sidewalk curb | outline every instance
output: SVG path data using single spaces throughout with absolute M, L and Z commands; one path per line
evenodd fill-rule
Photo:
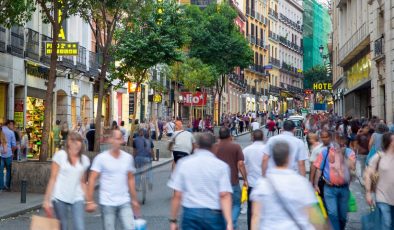
M 2 216 L 0 216 L 0 221 L 6 219 L 19 216 L 29 212 L 32 211 L 39 209 L 42 207 L 42 203 L 29 207 L 25 209 L 16 211 Z M 172 162 L 173 160 L 174 159 L 170 158 L 157 164 L 153 166 L 152 167 L 151 169 L 159 168 L 159 167 L 163 166 Z M 147 171 L 147 170 L 136 173 L 135 175 L 137 175 L 143 172 Z M 95 188 L 97 190 L 99 186 L 98 182 Z
M 10 218 L 25 214 L 25 213 L 39 209 L 42 207 L 42 203 L 39 204 L 32 207 L 27 208 L 22 210 L 17 211 L 1 216 L 0 217 L 0 221 Z

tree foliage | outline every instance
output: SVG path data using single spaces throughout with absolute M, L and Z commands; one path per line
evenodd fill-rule
M 117 42 L 115 52 L 115 59 L 121 61 L 119 65 L 115 67 L 114 77 L 125 82 L 131 81 L 140 84 L 148 79 L 149 68 L 159 64 L 170 64 L 176 61 L 181 61 L 183 58 L 182 46 L 187 42 L 186 29 L 186 19 L 184 14 L 180 7 L 174 2 L 166 2 L 162 4 L 164 14 L 159 14 L 156 10 L 159 4 L 154 4 L 150 13 L 146 18 L 142 17 L 134 19 L 131 25 L 129 24 L 118 30 L 116 34 L 116 38 Z M 159 17 L 161 17 L 161 23 L 157 23 Z
M 34 5 L 34 1 L 18 0 L 1 0 L 0 3 L 0 24 L 9 28 L 13 25 L 21 25 L 23 24 L 30 19 L 31 15 L 35 8 Z
M 234 22 L 237 16 L 236 11 L 227 3 L 220 4 L 211 4 L 203 11 L 199 13 L 199 10 L 192 6 L 187 12 L 191 18 L 193 18 L 194 25 L 190 31 L 191 40 L 190 47 L 190 56 L 201 59 L 205 63 L 214 66 L 219 75 L 224 75 L 232 72 L 235 67 L 245 68 L 251 64 L 253 60 L 253 53 L 248 43 L 237 27 Z
M 213 86 L 217 79 L 217 75 L 214 68 L 208 65 L 203 63 L 200 59 L 194 58 L 188 58 L 182 63 L 178 63 L 170 67 L 170 71 L 169 75 L 171 79 L 175 79 L 182 83 L 183 87 L 187 89 L 190 92 L 195 92 L 197 88 L 209 87 Z
M 332 78 L 331 76 L 327 76 L 327 70 L 325 66 L 316 66 L 311 69 L 305 72 L 304 75 L 304 88 L 307 89 L 312 89 L 314 83 L 325 83 L 332 82 Z

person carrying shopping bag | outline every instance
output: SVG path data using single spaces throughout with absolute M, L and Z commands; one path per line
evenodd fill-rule
M 67 137 L 64 150 L 61 150 L 55 153 L 51 167 L 51 173 L 44 198 L 43 207 L 47 215 L 51 217 L 55 216 L 60 222 L 62 230 L 69 230 L 68 221 L 69 214 L 71 211 L 72 219 L 72 229 L 77 230 L 85 230 L 84 215 L 86 187 L 86 172 L 90 164 L 90 161 L 88 157 L 82 154 L 84 147 L 84 142 L 82 136 L 76 132 L 70 132 Z

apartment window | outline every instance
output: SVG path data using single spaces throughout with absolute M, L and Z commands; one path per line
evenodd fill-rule
M 247 20 L 246 23 L 246 34 L 249 35 L 249 24 Z
M 253 23 L 251 23 L 251 35 L 254 36 L 254 28 L 255 28 Z
M 263 65 L 263 56 L 264 55 L 260 54 L 260 65 Z
M 254 63 L 257 64 L 258 64 L 258 54 L 259 53 L 255 52 L 255 58 Z

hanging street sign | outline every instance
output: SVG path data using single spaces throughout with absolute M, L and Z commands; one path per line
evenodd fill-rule
M 78 42 L 71 42 L 59 41 L 57 45 L 57 52 L 58 56 L 78 56 L 79 46 Z M 51 55 L 53 50 L 52 42 L 46 42 L 45 45 L 45 54 L 47 55 Z

